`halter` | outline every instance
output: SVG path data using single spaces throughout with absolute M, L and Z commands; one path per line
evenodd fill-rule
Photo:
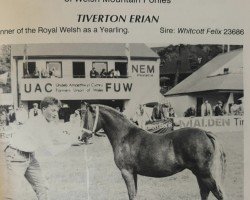
M 90 200 L 89 187 L 89 175 L 88 160 L 87 155 L 88 157 L 87 150 L 87 144 L 86 147 L 84 149 L 84 154 L 86 166 L 87 182 L 87 199 Z M 84 131 L 90 134 L 96 133 L 95 132 L 96 130 L 99 117 L 99 106 L 96 106 L 96 110 L 95 111 L 96 115 L 92 131 L 88 130 L 89 129 L 82 128 Z
M 95 111 L 96 115 L 93 127 L 92 131 L 88 129 L 82 128 L 82 130 L 90 134 L 96 133 L 95 132 L 96 130 L 99 117 L 99 106 L 96 106 L 96 110 Z
M 99 117 L 99 106 L 96 106 L 96 112 L 95 110 L 96 115 L 93 128 L 92 132 L 95 133 L 96 130 Z

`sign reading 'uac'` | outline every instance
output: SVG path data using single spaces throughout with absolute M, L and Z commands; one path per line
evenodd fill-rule
M 112 94 L 112 98 L 121 99 L 129 99 L 133 90 L 133 83 L 128 79 L 97 79 L 99 78 L 94 79 L 86 78 L 82 82 L 78 80 L 56 79 L 42 79 L 36 80 L 32 79 L 22 79 L 21 84 L 20 91 L 22 100 L 39 100 L 47 95 L 54 96 L 58 98 L 66 99 L 70 100 L 81 99 L 93 99 L 93 97 L 103 99 L 108 99 Z

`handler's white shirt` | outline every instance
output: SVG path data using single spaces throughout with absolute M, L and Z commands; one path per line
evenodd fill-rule
M 43 154 L 47 156 L 50 155 L 55 155 L 65 150 L 70 147 L 72 143 L 77 141 L 77 137 L 80 133 L 80 127 L 72 129 L 69 123 L 62 124 L 53 122 L 49 122 L 45 119 L 43 115 L 29 119 L 26 124 L 25 124 L 15 133 L 10 141 L 10 146 L 19 150 L 26 152 L 35 152 L 37 157 L 38 154 Z M 71 135 L 66 134 L 66 131 L 72 133 Z

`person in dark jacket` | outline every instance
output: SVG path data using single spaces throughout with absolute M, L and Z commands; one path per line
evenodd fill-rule
M 219 100 L 214 109 L 214 111 L 215 116 L 222 116 L 226 113 L 225 112 L 223 108 L 223 103 L 220 101 Z
M 162 120 L 165 118 L 162 105 L 160 103 L 156 103 L 158 104 L 154 106 L 152 113 L 152 119 L 153 121 Z
M 185 110 L 184 117 L 195 117 L 196 115 L 196 110 L 194 106 L 189 107 L 186 111 Z
M 99 74 L 95 69 L 95 68 L 94 66 L 90 72 L 90 78 L 96 78 L 100 75 Z
M 10 123 L 14 123 L 16 120 L 16 114 L 14 110 L 13 106 L 11 106 L 9 107 L 8 118 L 8 122 Z

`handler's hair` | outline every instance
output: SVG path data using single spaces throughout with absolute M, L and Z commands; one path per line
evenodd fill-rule
M 59 105 L 57 106 L 61 107 L 61 101 L 53 97 L 52 97 L 48 96 L 50 97 L 46 97 L 41 101 L 40 106 L 41 111 L 43 108 L 46 108 L 50 105 Z

